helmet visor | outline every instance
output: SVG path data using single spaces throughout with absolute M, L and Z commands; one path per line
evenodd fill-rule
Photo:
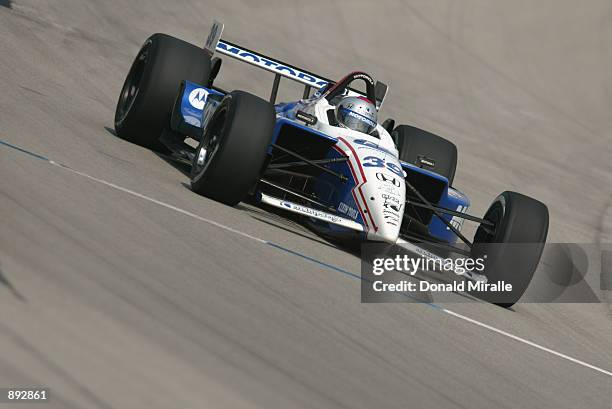
M 338 120 L 341 124 L 350 129 L 360 132 L 364 133 L 369 134 L 376 128 L 376 122 L 371 119 L 352 110 L 345 107 L 340 107 L 338 111 Z

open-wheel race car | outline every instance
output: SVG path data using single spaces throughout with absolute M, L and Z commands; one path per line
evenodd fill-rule
M 120 94 L 115 116 L 115 130 L 120 137 L 146 147 L 171 154 L 173 159 L 191 166 L 191 187 L 194 192 L 231 206 L 249 197 L 260 203 L 293 213 L 322 235 L 339 240 L 385 242 L 428 257 L 442 257 L 424 248 L 423 244 L 433 244 L 447 251 L 472 256 L 487 255 L 487 267 L 484 272 L 467 271 L 465 278 L 475 281 L 504 281 L 512 283 L 513 291 L 502 298 L 492 298 L 483 292 L 482 298 L 507 307 L 518 301 L 529 284 L 539 262 L 548 229 L 548 209 L 543 203 L 519 193 L 507 191 L 499 195 L 482 218 L 466 214 L 470 200 L 453 185 L 457 161 L 457 148 L 451 141 L 409 125 L 396 125 L 393 119 L 378 122 L 378 114 L 387 93 L 387 86 L 361 71 L 352 72 L 338 81 L 333 81 L 221 39 L 222 25 L 215 22 L 203 48 L 164 34 L 155 34 L 146 40 L 133 63 Z M 268 100 L 240 90 L 228 92 L 213 85 L 222 63 L 218 53 L 275 73 L 271 95 Z M 281 77 L 304 84 L 303 98 L 293 102 L 275 104 Z M 471 241 L 460 232 L 464 219 L 480 225 Z M 524 244 L 530 247 L 519 256 L 498 244 Z M 196 149 L 184 142 L 189 138 L 198 142 Z

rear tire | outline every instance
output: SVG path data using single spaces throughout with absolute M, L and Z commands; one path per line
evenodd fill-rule
M 486 213 L 483 219 L 496 224 L 494 231 L 482 225 L 476 231 L 472 253 L 472 258 L 478 258 L 486 256 L 484 273 L 490 283 L 504 281 L 512 285 L 512 292 L 495 292 L 487 291 L 471 293 L 484 300 L 507 308 L 518 302 L 530 283 L 539 263 L 548 232 L 549 220 L 548 208 L 542 202 L 515 192 L 506 191 L 496 198 Z
M 165 151 L 165 147 L 158 141 L 162 131 L 166 125 L 182 79 L 201 84 L 208 84 L 211 66 L 210 56 L 202 49 L 184 41 L 164 34 L 157 33 L 148 38 L 137 55 L 126 78 L 117 104 L 114 123 L 116 132 L 119 137 L 148 148 Z
M 233 206 L 243 200 L 258 181 L 266 159 L 276 120 L 275 109 L 271 103 L 251 94 L 240 91 L 234 91 L 225 96 L 206 127 L 204 134 L 196 151 L 192 166 L 191 177 L 191 186 L 193 191 L 228 205 Z
M 422 166 L 426 169 L 445 177 L 449 180 L 449 185 L 452 185 L 457 165 L 457 148 L 453 143 L 441 137 L 418 128 L 407 125 L 399 125 L 392 133 L 395 139 L 399 153 L 400 160 L 418 166 Z M 428 166 L 422 162 L 428 160 L 433 161 L 434 166 Z

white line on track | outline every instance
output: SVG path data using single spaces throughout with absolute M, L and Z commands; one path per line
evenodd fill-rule
M 263 244 L 274 244 L 265 240 L 235 229 L 215 221 L 200 216 L 191 212 L 134 191 L 74 169 L 62 164 L 41 156 L 0 140 L 4 145 L 14 149 L 46 161 L 52 165 L 101 184 L 166 208 L 227 231 Z M 434 304 L 429 304 L 437 310 L 461 320 L 498 334 L 557 357 L 603 374 L 612 377 L 612 372 L 556 351 L 505 331 Z M 352 273 L 351 276 L 358 277 Z
M 62 164 L 49 160 L 49 163 L 76 174 L 115 189 L 140 198 L 190 217 L 244 237 L 261 243 L 267 243 L 267 241 L 214 221 L 200 216 L 196 214 L 150 197 L 115 184 L 79 171 Z
M 134 196 L 140 198 L 185 215 L 227 231 L 267 245 L 268 241 L 254 236 L 209 219 L 200 216 L 193 213 L 161 201 L 145 195 L 117 185 L 113 183 L 95 177 L 50 160 L 49 163 L 91 180 Z M 556 351 L 523 338 L 476 320 L 444 308 L 436 308 L 436 309 L 456 318 L 488 330 L 519 342 L 563 359 L 612 377 L 612 372 Z
M 489 325 L 468 317 L 444 308 L 440 309 L 445 313 L 467 322 L 468 322 L 496 333 L 545 352 L 566 360 L 591 369 L 606 375 L 612 376 L 612 372 L 603 369 L 591 364 L 585 362 L 564 354 L 538 344 L 510 333 Z

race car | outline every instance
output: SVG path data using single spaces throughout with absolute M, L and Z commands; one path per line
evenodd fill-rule
M 484 299 L 507 307 L 517 302 L 529 284 L 539 262 L 548 231 L 549 218 L 547 206 L 537 200 L 515 192 L 506 191 L 499 195 L 482 218 L 467 214 L 470 200 L 453 185 L 457 161 L 457 147 L 449 140 L 410 125 L 396 125 L 392 118 L 380 123 L 377 118 L 389 87 L 362 71 L 351 72 L 339 81 L 333 81 L 222 39 L 223 25 L 215 21 L 203 48 L 164 34 L 155 34 L 148 38 L 136 56 L 122 88 L 115 115 L 115 128 L 117 136 L 163 153 L 191 167 L 191 187 L 194 192 L 231 206 L 247 199 L 296 215 L 323 236 L 341 241 L 381 242 L 400 246 L 416 254 L 432 258 L 442 258 L 426 244 L 453 253 L 488 258 L 485 272 L 468 271 L 464 276 L 470 280 L 488 282 L 503 280 L 513 283 L 513 291 L 502 295 L 478 294 Z M 221 54 L 275 73 L 269 100 L 241 90 L 226 91 L 213 84 L 222 65 Z M 281 78 L 287 78 L 305 85 L 302 99 L 275 104 Z M 474 239 L 470 240 L 460 232 L 465 219 L 479 224 Z M 519 253 L 508 250 L 509 244 L 526 244 L 528 249 Z M 197 145 L 187 143 L 191 138 Z

